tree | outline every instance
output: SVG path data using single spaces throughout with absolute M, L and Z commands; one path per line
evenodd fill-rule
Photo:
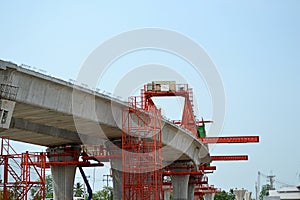
M 45 187 L 46 191 L 46 198 L 53 198 L 53 182 L 52 177 L 51 175 L 47 175 L 46 178 L 46 183 Z
M 16 184 L 12 189 L 8 189 L 8 198 L 9 200 L 13 200 L 17 199 L 18 196 L 20 192 L 20 188 L 19 190 Z M 4 197 L 4 193 L 2 189 L 0 191 L 0 200 L 3 200 L 4 199 L 3 195 Z
M 77 197 L 82 197 L 84 193 L 83 184 L 82 184 L 79 182 L 77 182 L 74 188 L 74 196 Z
M 218 193 L 215 194 L 214 200 L 234 200 L 235 198 L 234 193 L 233 195 L 233 190 L 230 190 L 230 192 L 227 192 L 223 190 L 222 192 Z
M 39 188 L 34 186 L 35 187 L 32 187 L 30 191 L 31 191 L 31 199 L 37 200 L 41 200 L 42 198 L 38 193 L 37 195 L 37 190 L 38 192 Z
M 109 186 L 107 187 L 106 185 L 102 190 L 97 192 L 93 194 L 93 200 L 113 200 L 113 188 Z
M 11 191 L 8 191 L 9 200 L 13 200 L 14 198 L 13 193 L 12 195 Z M 0 190 L 0 200 L 3 200 L 4 199 L 3 194 L 4 196 L 3 191 L 4 190 Z
M 53 189 L 52 182 L 53 184 L 52 177 L 51 175 L 47 175 L 45 181 L 45 197 L 48 198 L 53 198 Z M 42 199 L 42 198 L 39 194 L 35 194 L 41 189 L 41 186 L 40 185 L 36 185 L 31 188 L 31 198 L 37 200 Z M 38 180 L 37 180 L 38 182 L 40 181 Z
M 259 195 L 259 200 L 263 200 L 264 195 L 265 196 L 269 196 L 270 185 L 268 184 L 264 185 L 263 184 L 261 191 Z

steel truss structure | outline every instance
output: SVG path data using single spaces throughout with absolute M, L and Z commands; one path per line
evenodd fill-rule
M 146 109 L 141 106 L 141 102 L 138 97 L 130 97 L 130 108 L 123 110 L 122 121 L 122 151 L 123 199 L 126 200 L 152 200 L 161 199 L 162 195 L 162 156 L 161 151 L 162 145 L 161 120 L 161 111 L 154 106 L 148 105 Z
M 33 199 L 45 199 L 45 180 L 46 158 L 46 153 L 31 153 L 27 152 L 23 153 L 18 153 L 10 146 L 8 138 L 2 138 L 1 144 L 1 148 L 0 163 L 3 175 L 3 179 L 0 184 L 3 189 L 3 199 L 6 200 L 12 199 L 19 200 L 28 200 L 31 192 Z

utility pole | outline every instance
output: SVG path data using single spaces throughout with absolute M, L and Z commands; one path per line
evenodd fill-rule
M 255 189 L 256 189 L 256 200 L 259 200 L 260 188 L 260 171 L 258 171 L 258 177 Z
M 106 187 L 108 187 L 108 182 L 113 180 L 110 179 L 111 175 L 103 175 L 103 182 L 107 181 L 106 182 Z
M 266 177 L 269 179 L 270 185 L 270 190 L 275 190 L 274 185 L 274 181 L 275 175 L 270 175 Z

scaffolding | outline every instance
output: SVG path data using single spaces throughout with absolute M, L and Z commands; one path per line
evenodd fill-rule
M 30 194 L 33 199 L 45 199 L 45 177 L 46 153 L 31 153 L 27 152 L 23 153 L 17 153 L 11 146 L 8 138 L 2 138 L 1 145 L 0 165 L 3 176 L 3 180 L 1 180 L 0 186 L 3 192 L 1 196 L 3 200 L 7 200 L 11 199 L 18 200 L 25 200 L 29 199 Z
M 122 117 L 122 171 L 123 179 L 122 177 L 123 195 L 123 200 L 153 200 L 162 199 L 162 156 L 161 152 L 162 144 L 161 121 L 162 120 L 161 111 L 152 105 L 147 105 L 146 109 L 142 106 L 144 102 L 141 101 L 139 97 L 130 97 L 129 101 L 130 105 L 128 109 L 123 110 Z
M 219 190 L 208 184 L 208 180 L 203 176 L 209 169 L 211 171 L 217 169 L 214 166 L 204 165 L 195 166 L 194 164 L 190 164 L 178 166 L 169 166 L 162 169 L 162 121 L 161 110 L 156 107 L 151 97 L 176 96 L 180 96 L 185 99 L 183 111 L 181 120 L 172 120 L 173 123 L 181 126 L 205 145 L 213 143 L 235 143 L 258 142 L 259 136 L 223 137 L 206 137 L 206 135 L 204 123 L 211 123 L 211 121 L 200 121 L 195 119 L 193 108 L 193 90 L 186 84 L 176 84 L 175 81 L 154 81 L 144 86 L 141 92 L 141 97 L 129 97 L 129 106 L 122 111 L 122 141 L 113 147 L 107 147 L 103 144 L 91 146 L 82 146 L 82 151 L 77 151 L 72 149 L 72 145 L 63 146 L 57 153 L 54 148 L 53 152 L 41 153 L 29 153 L 27 152 L 19 154 L 10 146 L 8 138 L 2 138 L 0 150 L 0 168 L 4 179 L 0 181 L 0 185 L 3 189 L 3 194 L 0 194 L 0 199 L 9 200 L 9 199 L 22 200 L 29 199 L 29 193 L 31 192 L 33 199 L 45 199 L 45 169 L 55 165 L 77 165 L 85 178 L 81 167 L 90 167 L 103 166 L 102 162 L 106 162 L 110 159 L 118 158 L 122 158 L 122 196 L 123 200 L 155 200 L 164 199 L 163 190 L 172 190 L 172 185 L 170 181 L 170 176 L 177 175 L 190 175 L 189 184 L 195 185 L 195 199 L 202 199 L 203 195 L 213 193 L 219 192 Z M 239 156 L 211 156 L 211 161 L 236 160 L 247 160 L 248 156 L 243 155 Z M 0 90 L 1 95 L 11 96 L 12 99 L 14 94 L 18 89 L 1 85 Z M 51 162 L 46 162 L 46 157 L 51 157 Z M 163 181 L 164 176 L 169 181 Z M 118 150 L 122 147 L 122 151 Z
M 156 97 L 179 96 L 184 98 L 184 105 L 183 109 L 182 118 L 183 119 L 174 121 L 174 123 L 178 124 L 183 128 L 184 128 L 192 133 L 191 134 L 197 137 L 198 137 L 197 131 L 196 120 L 194 115 L 193 106 L 194 108 L 193 99 L 193 89 L 189 88 L 188 84 L 177 84 L 173 81 L 155 81 L 157 82 L 152 82 L 151 85 L 147 84 L 148 85 L 144 85 L 144 87 L 141 92 L 142 100 L 142 107 L 146 109 L 147 111 L 148 106 L 155 106 L 154 103 L 151 98 Z

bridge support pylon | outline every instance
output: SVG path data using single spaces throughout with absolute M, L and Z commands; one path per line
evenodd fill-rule
M 112 158 L 110 160 L 111 168 L 111 172 L 113 184 L 113 199 L 116 200 L 121 200 L 122 198 L 123 191 L 122 184 L 122 157 L 117 157 L 117 154 L 118 155 L 122 155 L 121 144 L 122 146 L 121 141 L 119 142 L 113 141 L 115 142 L 110 141 L 105 144 L 108 150 L 110 156 L 112 156 Z M 114 159 L 115 154 L 116 156 Z
M 81 147 L 79 145 L 75 145 L 73 146 L 67 146 L 51 147 L 47 149 L 48 157 L 50 164 L 53 181 L 54 196 L 54 200 L 69 200 L 73 199 L 73 192 L 74 182 L 76 170 L 77 165 L 73 164 L 67 164 L 67 161 L 71 163 L 78 160 L 81 151 Z M 51 162 L 53 162 L 53 165 L 51 165 Z M 58 164 L 61 162 L 61 165 Z
M 213 200 L 215 195 L 215 193 L 209 193 L 204 195 L 204 200 Z
M 189 183 L 188 188 L 188 200 L 194 200 L 194 198 L 195 184 L 193 183 Z M 189 179 L 192 181 L 194 180 L 194 177 L 190 175 Z
M 188 200 L 189 185 L 189 181 L 190 175 L 188 174 L 180 174 L 180 172 L 184 172 L 187 171 L 186 166 L 190 165 L 192 163 L 188 162 L 177 162 L 173 163 L 171 167 L 175 168 L 174 169 L 174 172 L 179 172 L 178 175 L 173 175 L 171 176 L 171 180 L 173 188 L 173 200 Z
M 165 189 L 167 190 L 163 190 L 164 198 L 164 200 L 169 200 L 171 195 L 171 193 L 170 189 Z
M 191 175 L 172 175 L 171 182 L 172 180 L 173 192 L 173 199 L 176 200 L 187 200 L 188 198 L 188 188 L 189 176 Z

